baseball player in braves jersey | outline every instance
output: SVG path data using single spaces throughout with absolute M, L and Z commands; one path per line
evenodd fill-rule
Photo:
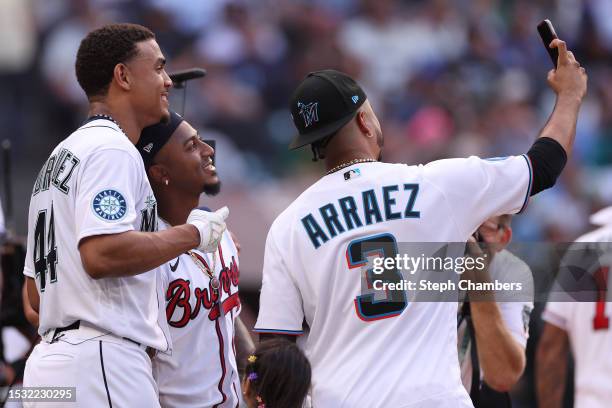
M 76 387 L 77 405 L 91 407 L 107 406 L 148 407 L 159 406 L 157 391 L 153 378 L 150 358 L 156 350 L 167 351 L 171 347 L 158 289 L 161 285 L 159 274 L 149 271 L 190 249 L 210 250 L 216 247 L 225 226 L 226 208 L 221 215 L 197 210 L 191 213 L 187 224 L 157 232 L 156 201 L 147 179 L 142 160 L 135 147 L 142 128 L 169 117 L 167 94 L 171 82 L 164 69 L 164 58 L 151 31 L 139 25 L 120 24 L 103 27 L 88 34 L 81 44 L 76 59 L 76 76 L 90 103 L 90 119 L 56 147 L 42 168 L 35 182 L 30 203 L 26 261 L 24 273 L 27 277 L 28 295 L 35 311 L 39 312 L 39 333 L 43 340 L 33 351 L 26 364 L 24 386 L 53 386 Z M 46 401 L 44 407 L 54 406 Z
M 511 218 L 510 214 L 490 218 L 477 230 L 482 242 L 486 243 L 485 249 L 488 262 L 488 267 L 471 275 L 475 280 L 485 282 L 520 283 L 523 289 L 515 293 L 509 292 L 499 293 L 497 301 L 494 293 L 479 292 L 474 300 L 464 303 L 461 309 L 458 327 L 459 352 L 462 382 L 470 394 L 475 407 L 497 406 L 501 407 L 510 406 L 510 399 L 507 393 L 516 383 L 522 375 L 526 363 L 525 350 L 528 337 L 528 325 L 530 314 L 533 308 L 533 277 L 528 265 L 506 249 L 512 237 Z
M 247 330 L 237 330 L 241 306 L 238 291 L 239 267 L 237 250 L 228 230 L 223 235 L 216 251 L 208 254 L 197 250 L 188 251 L 160 267 L 165 297 L 166 313 L 173 345 L 172 354 L 160 354 L 154 359 L 153 372 L 158 385 L 161 405 L 167 407 L 238 407 L 241 394 L 234 342 L 235 337 L 238 350 L 251 346 L 246 353 L 252 350 L 252 342 Z M 183 224 L 193 208 L 197 207 L 201 192 L 216 194 L 219 190 L 219 181 L 212 161 L 213 149 L 199 138 L 198 133 L 178 114 L 171 112 L 170 124 L 158 124 L 144 129 L 136 146 L 143 158 L 151 184 L 159 203 L 160 229 Z
M 371 287 L 373 280 L 371 260 L 376 256 L 395 257 L 398 242 L 463 242 L 490 216 L 520 212 L 531 195 L 553 185 L 571 151 L 579 107 L 586 90 L 586 75 L 561 41 L 555 40 L 552 45 L 560 50 L 559 68 L 549 73 L 549 83 L 557 95 L 557 103 L 549 121 L 528 154 L 497 160 L 484 160 L 477 158 L 440 160 L 424 166 L 380 163 L 383 141 L 380 124 L 362 89 L 348 76 L 333 70 L 318 71 L 308 75 L 294 93 L 290 106 L 293 119 L 299 133 L 290 147 L 295 148 L 310 144 L 316 158 L 324 158 L 327 173 L 298 197 L 273 223 L 267 236 L 259 314 L 255 328 L 264 338 L 276 335 L 302 335 L 306 324 L 308 332 L 300 342 L 313 367 L 312 404 L 317 407 L 466 407 L 473 406 L 460 378 L 457 351 L 456 319 L 457 303 L 410 302 L 412 294 L 401 291 L 378 291 L 374 294 L 361 292 L 362 279 Z M 403 277 L 398 270 L 389 268 L 385 279 L 398 281 Z
M 548 408 L 562 408 L 567 370 L 567 355 L 570 350 L 574 360 L 574 408 L 598 408 L 609 407 L 612 400 L 612 331 L 610 323 L 612 316 L 612 302 L 610 298 L 612 281 L 609 271 L 612 266 L 612 252 L 609 247 L 612 242 L 612 206 L 592 215 L 591 223 L 601 227 L 580 237 L 576 241 L 582 250 L 592 247 L 601 253 L 600 264 L 597 270 L 590 271 L 602 294 L 601 298 L 598 302 L 554 301 L 548 303 L 542 317 L 546 323 L 538 346 L 536 367 L 537 389 L 539 407 Z

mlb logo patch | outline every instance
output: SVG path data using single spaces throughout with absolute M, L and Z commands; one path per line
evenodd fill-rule
M 353 178 L 359 177 L 361 175 L 359 167 L 355 169 L 352 169 L 345 172 L 344 175 L 344 180 L 347 181 Z

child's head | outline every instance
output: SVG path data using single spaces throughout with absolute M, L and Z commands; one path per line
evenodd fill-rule
M 258 345 L 255 351 L 248 359 L 243 386 L 244 396 L 249 408 L 300 408 L 308 392 L 311 381 L 311 367 L 309 361 L 303 353 L 295 344 L 283 339 L 265 340 Z

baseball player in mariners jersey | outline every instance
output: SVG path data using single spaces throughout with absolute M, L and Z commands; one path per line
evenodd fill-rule
M 553 185 L 571 151 L 579 107 L 586 90 L 586 75 L 562 41 L 556 40 L 551 44 L 560 50 L 559 68 L 549 73 L 549 83 L 557 95 L 557 103 L 549 121 L 528 154 L 493 161 L 476 158 L 442 160 L 423 166 L 380 163 L 383 140 L 380 124 L 361 88 L 348 76 L 333 70 L 318 71 L 308 75 L 294 93 L 290 107 L 299 134 L 290 147 L 295 148 L 310 144 L 316 158 L 324 158 L 327 174 L 300 195 L 273 223 L 267 236 L 259 314 L 255 328 L 264 338 L 276 335 L 302 335 L 306 324 L 309 332 L 299 341 L 313 367 L 312 404 L 317 407 L 465 407 L 473 406 L 460 378 L 457 351 L 456 319 L 457 303 L 411 302 L 406 292 L 394 291 L 362 294 L 362 279 L 370 285 L 373 277 L 371 261 L 376 256 L 395 257 L 395 244 L 401 242 L 463 242 L 490 216 L 520 212 L 531 195 Z M 402 279 L 398 270 L 386 270 L 388 279 Z
M 25 369 L 24 386 L 53 386 L 76 387 L 77 406 L 98 407 L 102 406 L 151 407 L 159 406 L 150 359 L 156 350 L 168 351 L 171 346 L 158 289 L 161 285 L 159 275 L 151 270 L 184 252 L 197 247 L 206 251 L 216 247 L 225 226 L 226 209 L 219 214 L 195 210 L 191 213 L 187 224 L 157 232 L 156 201 L 147 179 L 142 160 L 135 147 L 142 128 L 169 117 L 167 94 L 171 82 L 164 69 L 164 58 L 151 32 L 144 27 L 130 24 L 104 26 L 88 34 L 80 45 L 76 62 L 77 79 L 90 101 L 90 119 L 55 148 L 41 170 L 35 182 L 30 203 L 26 262 L 24 273 L 27 277 L 28 298 L 40 316 L 39 332 L 43 340 L 30 355 Z M 44 401 L 44 407 L 54 406 Z
M 166 313 L 173 345 L 172 354 L 160 354 L 154 359 L 153 372 L 158 385 L 161 405 L 167 407 L 237 407 L 241 394 L 236 358 L 236 349 L 249 353 L 254 348 L 250 336 L 238 317 L 241 307 L 238 291 L 239 270 L 237 250 L 228 230 L 223 235 L 216 251 L 208 254 L 197 250 L 188 251 L 160 267 L 165 297 Z M 178 114 L 171 112 L 170 124 L 158 124 L 144 129 L 136 146 L 143 158 L 151 184 L 159 203 L 160 230 L 184 223 L 192 209 L 197 207 L 201 193 L 217 194 L 220 184 L 212 161 L 213 149 L 199 138 L 198 133 Z M 246 361 L 246 354 L 241 357 Z
M 608 207 L 591 216 L 591 223 L 601 227 L 576 239 L 582 251 L 593 248 L 602 255 L 597 270 L 590 271 L 602 295 L 602 299 L 596 302 L 582 302 L 574 300 L 548 302 L 542 317 L 546 322 L 538 347 L 536 367 L 538 406 L 545 408 L 562 408 L 567 372 L 567 355 L 570 350 L 574 360 L 574 408 L 598 408 L 609 407 L 612 399 L 612 331 L 610 323 L 612 319 L 612 302 L 610 296 L 612 292 L 612 277 L 609 272 L 612 265 L 610 246 L 612 242 L 612 207 Z

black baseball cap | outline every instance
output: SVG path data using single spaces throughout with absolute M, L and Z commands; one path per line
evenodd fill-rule
M 288 148 L 293 149 L 305 146 L 331 135 L 340 129 L 350 121 L 367 98 L 365 93 L 359 85 L 349 76 L 339 71 L 329 69 L 309 73 L 297 88 L 290 101 L 290 109 L 293 121 L 298 132 Z
M 170 117 L 168 121 L 149 126 L 143 129 L 136 147 L 142 157 L 146 170 L 153 164 L 154 159 L 157 154 L 169 140 L 180 124 L 184 121 L 183 117 L 174 111 L 170 111 Z

